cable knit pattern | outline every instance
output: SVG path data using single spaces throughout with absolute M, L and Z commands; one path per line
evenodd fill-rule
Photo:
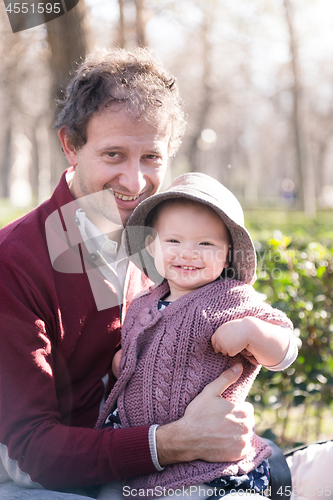
M 232 358 L 214 353 L 210 340 L 212 335 L 219 326 L 231 320 L 251 316 L 276 324 L 293 327 L 283 312 L 273 308 L 264 302 L 251 286 L 235 280 L 219 280 L 179 298 L 162 311 L 158 311 L 158 301 L 168 293 L 168 285 L 166 281 L 149 293 L 136 299 L 130 304 L 122 330 L 122 355 L 119 378 L 104 407 L 96 426 L 101 429 L 107 416 L 117 405 L 123 427 L 168 423 L 182 417 L 188 404 L 202 389 L 222 372 L 237 362 L 242 362 L 243 372 L 239 380 L 223 393 L 223 397 L 234 402 L 244 401 L 260 368 L 255 359 L 245 351 Z M 211 480 L 223 475 L 243 474 L 249 472 L 270 455 L 270 447 L 259 437 L 254 435 L 250 455 L 238 462 L 218 463 L 208 463 L 200 460 L 167 466 L 162 472 L 131 479 L 126 482 L 131 488 L 153 489 L 157 486 L 172 488 L 196 484 Z

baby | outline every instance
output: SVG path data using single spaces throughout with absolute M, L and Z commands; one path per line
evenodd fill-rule
M 215 180 L 205 174 L 191 173 L 178 177 L 168 190 L 144 200 L 134 212 L 126 228 L 129 254 L 148 276 L 162 282 L 131 302 L 122 329 L 122 351 L 115 356 L 113 367 L 118 379 L 104 407 L 96 427 L 107 425 L 127 427 L 154 424 L 161 425 L 181 418 L 191 400 L 223 371 L 237 363 L 242 363 L 243 369 L 241 377 L 223 393 L 223 397 L 233 402 L 244 401 L 262 364 L 273 371 L 284 369 L 294 361 L 297 355 L 297 349 L 292 333 L 292 324 L 283 313 L 266 304 L 251 286 L 255 278 L 256 258 L 253 243 L 249 234 L 244 227 L 242 207 L 232 193 Z M 127 480 L 122 492 L 140 491 L 140 496 L 161 498 L 163 489 L 172 490 L 195 485 L 207 491 L 206 499 L 214 486 L 226 492 L 236 488 L 262 490 L 268 486 L 269 468 L 267 460 L 271 451 L 265 441 L 253 434 L 251 450 L 246 457 L 236 462 L 210 463 L 198 460 L 191 462 L 170 465 L 153 474 Z M 116 498 L 114 485 L 102 489 L 100 498 Z M 203 427 L 205 416 L 203 408 Z

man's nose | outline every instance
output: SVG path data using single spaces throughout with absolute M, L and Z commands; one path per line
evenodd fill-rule
M 133 194 L 137 194 L 141 192 L 144 188 L 146 184 L 145 178 L 142 172 L 140 158 L 133 158 L 128 160 L 126 164 L 123 171 L 119 177 L 119 181 L 120 185 L 125 187 L 129 192 Z

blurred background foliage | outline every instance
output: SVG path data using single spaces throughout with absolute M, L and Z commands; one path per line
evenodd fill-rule
M 255 405 L 259 432 L 276 441 L 282 446 L 286 448 L 317 440 L 324 440 L 333 436 L 333 329 L 332 308 L 333 286 L 333 212 L 320 212 L 315 220 L 307 220 L 302 213 L 292 212 L 247 211 L 247 225 L 254 239 L 257 252 L 258 266 L 255 287 L 274 306 L 284 311 L 293 322 L 299 347 L 299 356 L 290 368 L 282 372 L 270 372 L 263 367 L 251 391 L 251 402 Z
M 168 182 L 180 173 L 191 170 L 204 171 L 225 184 L 246 207 L 292 208 L 303 211 L 309 217 L 315 217 L 316 210 L 333 208 L 333 119 L 333 4 L 331 0 L 80 0 L 77 6 L 65 15 L 37 27 L 13 34 L 2 2 L 0 2 L 0 48 L 2 55 L 0 78 L 0 197 L 9 198 L 12 204 L 23 206 L 39 203 L 49 196 L 67 164 L 52 126 L 55 112 L 55 97 L 61 97 L 63 89 L 82 58 L 96 46 L 119 46 L 129 49 L 139 46 L 149 46 L 176 77 L 184 100 L 188 117 L 188 128 L 180 151 L 170 163 Z
M 97 45 L 125 47 L 149 46 L 177 78 L 188 115 L 188 127 L 180 152 L 171 161 L 166 183 L 185 171 L 203 171 L 223 183 L 235 194 L 246 209 L 246 223 L 256 243 L 258 262 L 258 277 L 255 287 L 275 306 L 284 310 L 293 321 L 300 348 L 299 358 L 288 371 L 273 373 L 263 369 L 250 394 L 256 409 L 257 428 L 286 448 L 300 443 L 333 437 L 332 359 L 333 223 L 333 5 L 332 0 L 80 0 L 77 6 L 65 15 L 43 25 L 13 34 L 3 4 L 0 0 L 0 48 L 2 55 L 0 74 L 0 227 L 49 197 L 67 164 L 52 126 L 56 109 L 55 102 L 81 59 Z

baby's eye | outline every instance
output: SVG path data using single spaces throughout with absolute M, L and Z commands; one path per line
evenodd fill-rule
M 210 246 L 213 244 L 209 242 L 201 242 L 200 245 L 206 246 Z
M 179 243 L 179 240 L 174 239 L 173 239 L 166 240 L 170 243 Z

